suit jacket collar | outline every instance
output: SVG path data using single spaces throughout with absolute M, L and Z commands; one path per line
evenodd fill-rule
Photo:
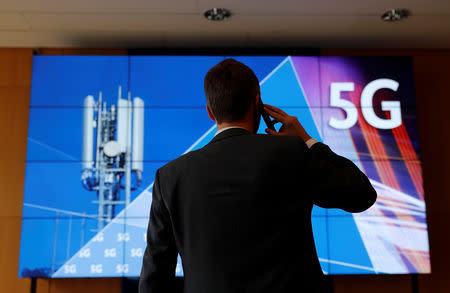
M 233 128 L 225 130 L 224 131 L 216 135 L 208 144 L 211 144 L 224 139 L 235 136 L 247 135 L 251 134 L 248 130 L 240 128 Z

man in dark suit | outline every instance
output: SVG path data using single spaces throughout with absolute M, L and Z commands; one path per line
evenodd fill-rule
M 205 78 L 205 91 L 207 99 L 207 110 L 211 119 L 217 122 L 217 135 L 203 148 L 187 153 L 157 170 L 153 190 L 153 198 L 147 235 L 147 248 L 144 255 L 139 287 L 139 293 L 164 293 L 173 291 L 174 275 L 178 252 L 181 256 L 184 273 L 184 293 L 318 292 L 323 274 L 317 257 L 311 224 L 311 212 L 314 204 L 324 208 L 339 208 L 352 213 L 367 210 L 375 201 L 377 196 L 367 177 L 349 160 L 334 153 L 324 144 L 316 141 L 309 136 L 295 117 L 290 116 L 280 109 L 267 105 L 263 107 L 276 123 L 283 123 L 278 133 L 267 129 L 268 135 L 258 135 L 260 90 L 258 81 L 252 70 L 236 60 L 226 59 L 210 69 Z

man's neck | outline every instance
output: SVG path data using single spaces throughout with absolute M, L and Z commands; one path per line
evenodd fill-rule
M 242 128 L 250 132 L 251 133 L 253 133 L 253 126 L 248 123 L 244 122 L 222 122 L 224 123 L 217 124 L 217 131 L 219 131 L 226 128 Z

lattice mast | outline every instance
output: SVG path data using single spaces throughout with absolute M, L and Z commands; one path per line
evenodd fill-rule
M 113 104 L 108 107 L 106 102 L 102 101 L 102 91 L 100 94 L 97 103 L 91 94 L 84 99 L 83 124 L 82 169 L 82 184 L 87 190 L 96 191 L 97 199 L 92 202 L 98 205 L 98 230 L 102 229 L 106 223 L 114 218 L 117 205 L 124 205 L 126 209 L 130 202 L 131 191 L 137 188 L 142 182 L 143 162 L 144 116 L 144 101 L 137 96 L 131 102 L 131 95 L 129 91 L 126 100 L 121 97 L 121 87 L 119 87 L 118 94 L 117 106 Z M 121 200 L 120 191 L 124 189 L 124 196 Z M 135 180 L 132 185 L 132 176 Z

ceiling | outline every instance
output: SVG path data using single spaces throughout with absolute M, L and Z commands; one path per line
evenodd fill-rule
M 261 0 L 120 0 L 0 0 L 0 47 L 80 47 L 101 48 L 118 47 L 122 48 L 137 47 L 278 47 L 377 48 L 450 48 L 450 0 L 281 0 L 275 1 Z M 380 15 L 389 8 L 407 8 L 411 13 L 410 18 L 394 23 L 387 23 L 380 20 Z M 213 7 L 225 7 L 233 13 L 231 18 L 221 22 L 209 22 L 203 16 L 203 11 Z

